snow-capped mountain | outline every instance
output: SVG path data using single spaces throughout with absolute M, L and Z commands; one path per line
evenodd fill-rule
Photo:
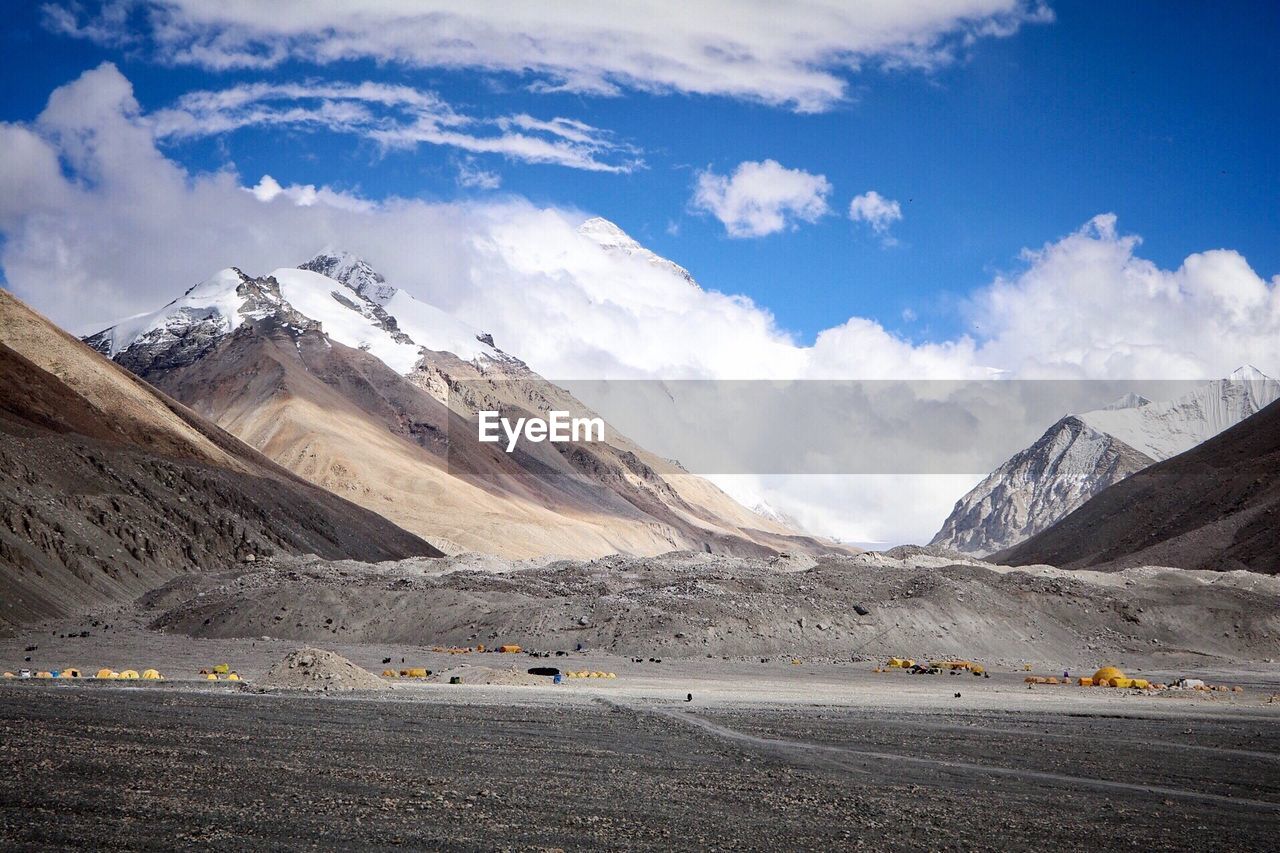
M 508 361 L 512 358 L 494 347 L 490 336 L 388 284 L 363 261 L 347 253 L 322 253 L 299 268 L 282 268 L 256 279 L 233 267 L 224 269 L 156 312 L 130 318 L 86 339 L 87 343 L 138 373 L 154 367 L 188 364 L 246 322 L 273 317 L 284 326 L 301 331 L 318 328 L 334 340 L 371 353 L 402 376 L 414 372 L 425 350 L 450 353 L 465 361 Z
M 603 218 L 597 217 L 586 220 L 579 226 L 578 233 L 597 243 L 607 251 L 641 259 L 658 268 L 675 273 L 695 287 L 700 287 L 689 271 L 677 264 L 653 252 L 636 241 L 614 223 Z
M 476 410 L 588 412 L 581 402 L 493 344 L 492 337 L 391 285 L 365 261 L 344 252 L 325 251 L 302 265 L 255 278 L 234 267 L 221 271 L 157 311 L 124 320 L 86 339 L 90 345 L 300 476 L 372 510 L 446 550 L 477 550 L 513 556 L 598 556 L 615 552 L 656 554 L 679 548 L 757 554 L 831 547 L 746 509 L 713 485 L 652 454 L 608 427 L 606 441 L 591 445 L 530 444 L 511 454 L 474 440 Z
M 931 544 L 975 554 L 987 554 L 1013 546 L 1061 520 L 1105 488 L 1150 465 L 1186 451 L 1252 415 L 1280 397 L 1280 383 L 1250 366 L 1235 370 L 1228 379 L 1210 381 L 1174 401 L 1156 402 L 1131 393 L 1101 409 L 1065 417 L 1053 425 L 1030 447 L 1014 455 L 958 501 Z

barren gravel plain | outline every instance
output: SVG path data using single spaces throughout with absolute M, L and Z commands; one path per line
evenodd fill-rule
M 460 849 L 1274 850 L 1280 837 L 1280 692 L 1274 578 L 1140 570 L 1111 575 L 957 567 L 917 554 L 905 560 L 879 555 L 820 565 L 729 564 L 703 557 L 558 565 L 385 565 L 291 563 L 179 582 L 133 606 L 36 626 L 0 641 L 3 668 L 160 669 L 166 681 L 14 680 L 0 681 L 0 847 L 7 849 Z M 268 670 L 303 645 L 327 649 L 374 673 L 418 666 L 434 672 L 428 679 L 386 679 L 386 689 L 336 693 L 263 690 Z M 1189 675 L 1239 691 L 1139 691 L 1025 684 L 1026 675 L 1085 674 L 1105 662 L 1156 682 Z M 973 647 L 991 677 L 875 672 L 886 654 L 960 654 Z M 525 643 L 525 652 L 451 654 L 437 649 L 471 639 Z M 614 673 L 615 678 L 532 679 L 527 669 Z M 225 661 L 244 681 L 209 681 L 198 672 Z
M 815 849 L 1034 849 L 1273 850 L 1280 827 L 1280 704 L 1268 701 L 1280 687 L 1280 671 L 1199 673 L 1215 680 L 1247 685 L 1242 693 L 1148 695 L 1067 687 L 1027 687 L 1018 672 L 996 672 L 991 679 L 872 673 L 868 664 L 765 664 L 702 659 L 639 664 L 605 654 L 568 656 L 572 666 L 617 672 L 618 678 L 516 687 L 395 682 L 392 690 L 334 695 L 253 692 L 252 676 L 279 658 L 273 641 L 239 653 L 246 684 L 176 679 L 160 683 L 13 681 L 0 685 L 0 839 L 6 849 L 234 849 Z M 154 637 L 139 631 L 129 644 L 179 674 L 182 661 L 230 656 L 238 650 L 227 642 Z M 458 658 L 423 652 L 420 663 L 458 667 Z

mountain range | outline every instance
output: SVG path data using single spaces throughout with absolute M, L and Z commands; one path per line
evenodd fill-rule
M 1174 401 L 1156 402 L 1132 393 L 1099 410 L 1064 417 L 1050 427 L 1034 444 L 1014 455 L 959 500 L 930 544 L 981 556 L 1006 549 L 1051 527 L 1107 488 L 1160 461 L 1174 457 L 1254 415 L 1280 397 L 1280 383 L 1248 365 L 1237 370 L 1227 379 L 1209 381 Z
M 371 510 L 448 552 L 473 549 L 515 558 L 546 555 L 593 557 L 614 553 L 652 554 L 681 549 L 740 554 L 830 550 L 834 547 L 745 508 L 712 485 L 607 428 L 605 442 L 587 445 L 523 444 L 513 454 L 476 441 L 473 420 L 477 409 L 539 415 L 553 409 L 593 415 L 582 403 L 497 346 L 492 336 L 395 287 L 364 261 L 346 252 L 325 250 L 299 266 L 255 277 L 235 268 L 224 269 L 155 312 L 123 320 L 84 340 L 91 346 L 303 478 Z M 668 265 L 605 220 L 589 220 L 582 228 L 606 252 L 623 252 Z M 687 272 L 670 264 L 695 287 Z

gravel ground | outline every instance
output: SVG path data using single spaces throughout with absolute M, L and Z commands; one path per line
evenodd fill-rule
M 6 849 L 311 848 L 585 849 L 754 849 L 846 847 L 872 849 L 1275 849 L 1280 817 L 1280 717 L 1263 704 L 1166 703 L 1129 706 L 1127 713 L 921 708 L 889 714 L 855 705 L 763 707 L 730 700 L 686 703 L 620 691 L 563 692 L 525 688 L 423 688 L 359 698 L 258 695 L 169 684 L 158 688 L 10 683 L 0 686 L 0 841 Z

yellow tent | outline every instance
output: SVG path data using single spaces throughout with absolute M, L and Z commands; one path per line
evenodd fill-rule
M 70 668 L 62 670 L 62 677 L 67 678 L 81 678 L 81 672 L 77 669 L 73 668 Z
M 96 677 L 100 679 L 115 679 L 119 677 L 118 673 L 107 668 L 102 668 L 97 672 Z
M 241 679 L 239 675 L 235 672 L 230 672 L 227 676 L 226 680 L 231 681 L 240 681 Z
M 141 674 L 141 678 L 145 680 L 162 680 L 161 674 L 155 669 L 147 669 Z
M 1125 674 L 1117 668 L 1112 666 L 1104 666 L 1095 672 L 1093 676 L 1094 683 L 1101 685 L 1109 683 L 1112 679 L 1121 678 L 1125 678 Z
M 52 672 L 46 671 L 38 671 L 35 676 L 36 678 L 45 679 L 49 679 L 53 678 Z
M 206 680 L 217 681 L 217 675 L 209 672 L 206 676 Z
M 139 674 L 136 670 L 129 669 L 119 672 L 119 679 L 134 680 L 139 679 Z
M 225 663 L 214 665 L 213 672 L 219 674 L 225 674 L 229 672 L 229 665 Z

